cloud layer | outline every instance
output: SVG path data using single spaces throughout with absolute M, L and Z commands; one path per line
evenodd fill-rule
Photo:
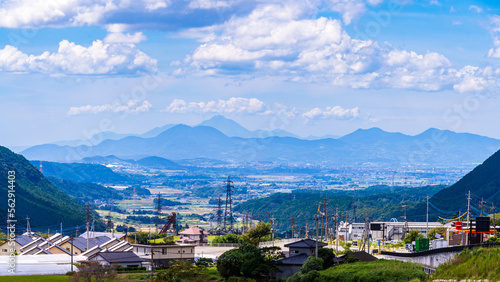
M 157 60 L 151 58 L 139 50 L 132 44 L 123 44 L 105 43 L 99 40 L 94 41 L 92 45 L 88 47 L 81 46 L 66 40 L 60 42 L 58 51 L 54 53 L 45 52 L 40 55 L 29 55 L 20 51 L 15 47 L 8 45 L 0 50 L 0 71 L 5 72 L 28 72 L 43 73 L 53 75 L 93 75 L 116 74 L 134 74 L 144 72 L 154 72 L 157 68 Z
M 311 19 L 304 16 L 304 5 L 291 3 L 261 5 L 246 17 L 234 17 L 222 25 L 213 27 L 211 36 L 205 36 L 199 39 L 204 41 L 196 50 L 185 59 L 189 67 L 176 70 L 177 75 L 192 72 L 208 75 L 228 75 L 277 76 L 287 80 L 298 81 L 329 82 L 335 85 L 357 88 L 388 88 L 409 89 L 425 91 L 436 91 L 450 89 L 458 91 L 479 91 L 495 86 L 500 74 L 500 70 L 470 66 L 457 68 L 444 56 L 435 52 L 420 54 L 411 51 L 396 49 L 387 44 L 381 45 L 375 41 L 355 39 L 348 35 L 339 20 L 326 18 Z M 339 5 L 347 4 L 342 1 L 332 1 Z M 195 36 L 197 31 L 193 29 L 191 34 Z
M 126 113 L 137 114 L 143 112 L 148 112 L 152 106 L 150 102 L 146 101 L 141 102 L 137 100 L 131 100 L 124 104 L 120 103 L 100 105 L 89 105 L 78 107 L 71 107 L 67 114 L 68 115 L 94 114 L 106 112 L 113 113 Z
M 294 108 L 290 108 L 284 105 L 276 103 L 272 105 L 268 105 L 262 101 L 256 98 L 231 97 L 227 100 L 223 100 L 203 102 L 187 102 L 181 99 L 176 99 L 172 101 L 170 105 L 166 107 L 165 111 L 171 113 L 197 113 L 201 114 L 205 113 L 228 114 L 248 114 L 271 115 L 285 116 L 289 117 L 300 116 L 307 122 L 311 120 L 330 119 L 346 120 L 355 119 L 361 117 L 359 108 L 345 109 L 339 106 L 328 107 L 324 110 L 317 108 L 312 109 L 300 114 L 298 110 Z

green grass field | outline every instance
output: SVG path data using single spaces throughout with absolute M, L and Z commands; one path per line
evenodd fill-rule
M 0 276 L 0 282 L 4 282 L 4 281 L 8 282 L 12 281 L 13 282 L 47 282 L 68 281 L 68 276 L 50 275 L 28 275 L 24 276 Z
M 321 278 L 328 279 L 324 281 L 335 281 L 350 282 L 361 281 L 365 282 L 394 281 L 410 281 L 414 279 L 426 279 L 426 275 L 421 265 L 405 262 L 380 259 L 372 262 L 362 262 L 343 264 L 339 266 L 335 266 L 319 272 Z

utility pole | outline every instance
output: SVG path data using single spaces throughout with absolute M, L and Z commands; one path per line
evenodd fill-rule
M 405 238 L 406 236 L 408 226 L 406 209 L 407 207 L 407 205 L 402 205 L 402 208 L 404 208 L 404 217 L 405 223 L 403 233 L 403 237 L 401 238 Z
M 428 231 L 429 227 L 428 225 L 429 221 L 429 196 L 427 196 L 427 204 L 426 221 L 426 236 L 428 240 L 429 238 L 429 229 Z
M 31 236 L 31 231 L 30 224 L 29 220 L 30 220 L 29 216 L 26 217 L 27 223 L 27 232 L 28 236 L 32 237 Z
M 471 201 L 470 193 L 470 189 L 468 192 L 468 196 L 467 201 L 468 199 L 467 216 L 467 220 L 469 231 L 467 238 L 466 246 L 467 245 L 468 245 L 470 241 L 470 235 L 472 231 L 472 227 L 470 221 L 470 199 Z
M 222 205 L 222 202 L 220 194 L 219 195 L 218 200 L 217 217 L 217 224 L 218 228 L 220 228 L 222 224 L 222 215 L 223 213 L 221 205 Z
M 494 225 L 494 231 L 496 234 L 496 220 L 495 207 L 493 203 L 492 204 L 492 205 L 490 209 L 490 212 L 493 213 Z
M 60 231 L 61 237 L 62 238 L 63 237 L 63 233 L 62 228 L 63 230 L 62 225 L 62 221 L 60 224 L 60 229 L 61 233 Z
M 485 206 L 484 207 L 484 203 L 487 203 L 483 200 L 485 199 L 483 197 L 480 202 L 481 213 L 481 217 L 483 217 L 483 210 Z
M 74 256 L 73 247 L 73 239 L 74 235 L 73 234 L 73 230 L 71 233 L 71 272 L 73 272 L 73 254 Z
M 324 204 L 323 202 L 324 210 L 325 232 L 324 231 L 326 241 L 328 241 L 328 222 L 327 205 L 327 198 L 325 195 L 324 200 Z
M 292 225 L 291 230 L 292 231 L 291 236 L 292 242 L 294 238 L 294 216 L 292 216 L 291 221 Z
M 161 222 L 162 207 L 161 198 L 161 193 L 158 193 L 157 198 L 157 214 L 155 228 L 156 228 L 156 232 L 158 235 L 158 229 Z
M 270 217 L 271 227 L 271 233 L 272 247 L 274 247 L 274 235 L 276 223 L 276 219 Z M 270 213 L 269 214 L 270 216 Z
M 225 204 L 224 221 L 224 229 L 226 229 L 226 222 L 229 211 L 230 223 L 230 229 L 232 232 L 233 228 L 233 222 L 232 205 L 232 201 L 231 194 L 235 191 L 233 190 L 234 186 L 230 184 L 234 182 L 232 181 L 231 181 L 229 175 L 228 178 L 226 182 L 226 200 Z
M 337 226 L 339 221 L 339 214 L 338 207 L 336 208 L 335 219 L 335 226 L 336 242 L 336 254 L 338 254 L 339 238 L 339 231 Z
M 89 236 L 90 220 L 90 206 L 89 201 L 86 206 L 86 225 L 87 241 L 87 246 L 86 250 L 89 250 Z
M 320 220 L 317 214 L 316 215 L 316 216 L 314 220 L 316 221 L 316 235 L 315 252 L 315 256 L 317 259 L 318 255 L 318 249 L 319 233 L 319 220 Z

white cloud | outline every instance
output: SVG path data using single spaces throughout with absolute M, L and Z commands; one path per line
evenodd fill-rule
M 5 72 L 24 72 L 43 73 L 53 75 L 94 75 L 117 74 L 133 74 L 143 72 L 152 72 L 156 71 L 157 65 L 157 60 L 151 58 L 139 50 L 132 44 L 116 44 L 104 43 L 99 40 L 94 41 L 92 45 L 88 47 L 81 46 L 66 40 L 60 42 L 58 51 L 55 53 L 45 52 L 40 55 L 29 55 L 21 52 L 15 47 L 8 45 L 0 50 L 0 71 Z
M 94 114 L 106 112 L 116 113 L 120 113 L 124 112 L 128 113 L 137 114 L 143 112 L 147 112 L 152 106 L 150 102 L 144 100 L 141 104 L 139 100 L 130 100 L 127 104 L 117 103 L 113 104 L 95 105 L 96 106 L 89 105 L 78 107 L 71 107 L 67 114 L 68 115 L 79 115 L 89 113 Z
M 160 9 L 167 8 L 170 4 L 170 0 L 141 0 L 137 1 L 123 0 L 18 0 L 7 0 L 2 2 L 0 9 L 0 27 L 16 28 L 23 27 L 34 27 L 39 28 L 45 26 L 65 26 L 70 25 L 79 26 L 100 24 L 109 14 L 119 11 L 151 12 Z
M 453 26 L 458 25 L 462 25 L 463 23 L 463 22 L 456 20 L 452 20 L 452 24 Z
M 139 43 L 146 40 L 147 39 L 145 35 L 141 32 L 137 32 L 133 34 L 127 33 L 126 34 L 119 32 L 112 32 L 114 33 L 110 33 L 102 40 L 106 43 Z
M 364 14 L 367 10 L 367 5 L 374 6 L 381 4 L 384 0 L 329 0 L 325 3 L 330 9 L 339 13 L 342 15 L 343 22 L 348 25 L 355 21 L 359 20 Z
M 167 112 L 174 113 L 217 113 L 236 114 L 245 113 L 250 114 L 261 113 L 261 114 L 266 112 L 267 108 L 266 104 L 258 99 L 254 98 L 249 98 L 233 97 L 227 100 L 223 100 L 204 102 L 189 102 L 179 99 L 175 99 L 166 109 Z
M 488 57 L 499 58 L 500 58 L 500 34 L 499 36 L 500 30 L 500 16 L 496 15 L 493 15 L 489 17 L 490 21 L 490 33 L 493 40 L 493 42 L 494 48 L 491 48 L 488 52 Z
M 477 13 L 482 13 L 483 9 L 481 7 L 474 5 L 470 5 L 469 8 L 469 10 L 474 11 Z
M 319 108 L 314 108 L 302 114 L 302 117 L 307 121 L 319 119 L 334 119 L 345 120 L 358 118 L 360 115 L 359 108 L 357 107 L 350 109 L 345 109 L 339 106 L 332 107 L 328 107 L 323 110 Z
M 186 57 L 185 62 L 175 73 L 182 74 L 193 72 L 204 75 L 248 74 L 252 77 L 259 76 L 276 76 L 286 80 L 297 81 L 322 81 L 345 87 L 360 88 L 388 88 L 411 89 L 426 91 L 437 91 L 445 89 L 454 89 L 460 92 L 470 88 L 462 86 L 472 78 L 486 81 L 485 85 L 492 85 L 499 74 L 495 72 L 489 73 L 480 69 L 469 75 L 465 70 L 468 66 L 459 69 L 454 67 L 446 57 L 438 53 L 429 51 L 423 55 L 411 51 L 395 49 L 388 44 L 380 45 L 376 41 L 354 39 L 349 36 L 338 20 L 325 18 L 307 19 L 303 12 L 306 7 L 293 3 L 288 5 L 273 4 L 260 6 L 246 17 L 234 17 L 225 23 L 210 29 L 204 28 L 203 42 L 192 54 Z M 197 35 L 196 30 L 190 30 L 189 35 Z
M 189 3 L 188 7 L 192 9 L 207 9 L 226 8 L 230 7 L 236 3 L 236 2 L 240 2 L 239 0 L 233 1 L 213 0 L 194 0 Z

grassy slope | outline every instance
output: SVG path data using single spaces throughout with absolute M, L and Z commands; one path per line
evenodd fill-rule
M 440 266 L 432 277 L 434 279 L 488 279 L 491 281 L 500 281 L 500 248 L 479 248 L 472 251 L 472 252 L 467 249 L 461 253 L 455 258 L 446 264 Z
M 21 282 L 25 281 L 29 282 L 34 281 L 41 282 L 64 281 L 68 281 L 68 276 L 48 275 L 27 275 L 23 276 L 1 276 L 0 278 L 0 282 L 11 282 L 9 281 L 16 282 Z
M 372 262 L 363 262 L 353 263 L 332 267 L 326 270 L 320 271 L 321 278 L 325 278 L 331 281 L 340 281 L 344 282 L 357 281 L 369 282 L 388 281 L 408 281 L 416 278 L 421 279 L 425 279 L 426 275 L 421 266 L 413 263 L 380 259 Z

